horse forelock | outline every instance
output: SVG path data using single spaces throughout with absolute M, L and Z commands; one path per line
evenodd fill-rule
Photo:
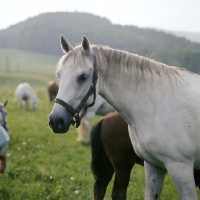
M 83 50 L 81 45 L 77 45 L 79 46 L 73 47 L 75 48 L 64 55 L 62 56 L 57 65 L 56 75 L 58 73 L 59 69 L 61 69 L 65 63 L 66 63 L 69 58 L 73 56 L 74 60 L 73 59 L 73 64 L 72 68 L 75 69 L 79 66 L 80 67 L 86 67 L 87 63 L 86 61 L 85 52 Z

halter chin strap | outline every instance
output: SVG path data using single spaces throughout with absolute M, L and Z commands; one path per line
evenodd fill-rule
M 93 57 L 94 59 L 93 68 L 94 66 L 93 77 L 93 81 L 91 86 L 86 94 L 82 100 L 77 108 L 78 109 L 75 109 L 68 104 L 62 100 L 58 98 L 57 98 L 53 101 L 63 106 L 64 107 L 73 115 L 72 124 L 74 127 L 78 128 L 80 124 L 82 118 L 86 112 L 88 108 L 88 107 L 92 107 L 95 103 L 96 97 L 96 85 L 98 77 L 98 70 L 96 64 L 96 57 L 94 53 Z M 90 104 L 86 106 L 85 105 L 85 104 L 88 99 L 90 95 L 92 95 L 93 93 L 93 102 Z M 80 112 L 80 116 L 79 114 Z

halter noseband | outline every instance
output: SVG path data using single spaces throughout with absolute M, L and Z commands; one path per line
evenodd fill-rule
M 75 109 L 68 104 L 62 100 L 58 98 L 57 98 L 53 101 L 63 106 L 64 107 L 73 115 L 72 124 L 74 127 L 78 128 L 80 124 L 82 118 L 86 112 L 88 108 L 88 107 L 92 107 L 95 103 L 96 97 L 96 85 L 98 77 L 98 70 L 96 64 L 96 57 L 94 53 L 93 56 L 94 61 L 93 66 L 94 69 L 93 74 L 93 79 L 92 84 L 88 91 L 82 100 L 77 108 L 78 109 Z M 86 106 L 84 106 L 86 102 L 90 95 L 92 95 L 93 93 L 93 102 L 90 104 Z M 82 113 L 79 115 L 80 111 Z M 82 109 L 83 107 L 83 111 Z

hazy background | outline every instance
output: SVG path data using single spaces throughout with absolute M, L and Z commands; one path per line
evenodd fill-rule
M 26 19 L 37 15 L 41 13 L 47 12 L 68 11 L 88 12 L 99 16 L 108 18 L 112 23 L 120 24 L 125 25 L 134 25 L 140 27 L 148 27 L 162 29 L 172 31 L 197 32 L 200 32 L 200 1 L 198 0 L 137 0 L 68 0 L 58 0 L 54 1 L 40 0 L 0 0 L 0 29 L 6 28 L 11 25 L 15 24 Z
M 54 1 L 38 0 L 8 0 L 4 1 L 0 0 L 0 70 L 29 71 L 35 71 L 39 73 L 48 71 L 50 74 L 54 74 L 55 67 L 62 53 L 59 40 L 61 34 L 64 34 L 70 43 L 74 45 L 81 42 L 82 35 L 86 35 L 93 44 L 98 44 L 107 45 L 113 48 L 121 49 L 160 61 L 167 64 L 186 68 L 191 71 L 198 73 L 200 72 L 200 0 L 194 0 L 122 0 L 58 0 Z

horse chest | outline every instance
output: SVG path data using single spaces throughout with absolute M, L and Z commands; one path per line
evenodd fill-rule
M 156 164 L 159 160 L 159 158 L 155 158 L 158 156 L 158 151 L 157 140 L 155 138 L 151 137 L 152 138 L 148 137 L 145 138 L 145 135 L 142 139 L 140 138 L 142 137 L 138 136 L 138 132 L 135 131 L 135 128 L 134 128 L 131 135 L 130 136 L 131 140 L 134 150 L 138 156 L 142 159 L 150 162 L 150 161 L 155 163 L 156 160 Z
M 158 130 L 156 131 L 144 130 L 144 129 L 139 130 L 138 131 L 136 127 L 132 127 L 131 129 L 130 127 L 129 133 L 133 147 L 136 153 L 140 158 L 156 165 L 157 166 L 164 168 L 167 163 L 167 160 L 171 159 L 174 160 L 178 160 L 183 161 L 189 159 L 193 160 L 196 155 L 198 155 L 198 153 L 195 145 L 189 137 L 187 137 L 187 133 L 181 132 L 182 131 L 174 133 L 171 130 L 171 134 L 167 132 L 167 127 L 163 128 L 163 130 L 159 132 Z M 174 138 L 177 138 L 178 136 L 179 140 L 175 140 Z M 199 160 L 197 157 L 194 159 Z M 176 137 L 172 136 L 175 135 Z

